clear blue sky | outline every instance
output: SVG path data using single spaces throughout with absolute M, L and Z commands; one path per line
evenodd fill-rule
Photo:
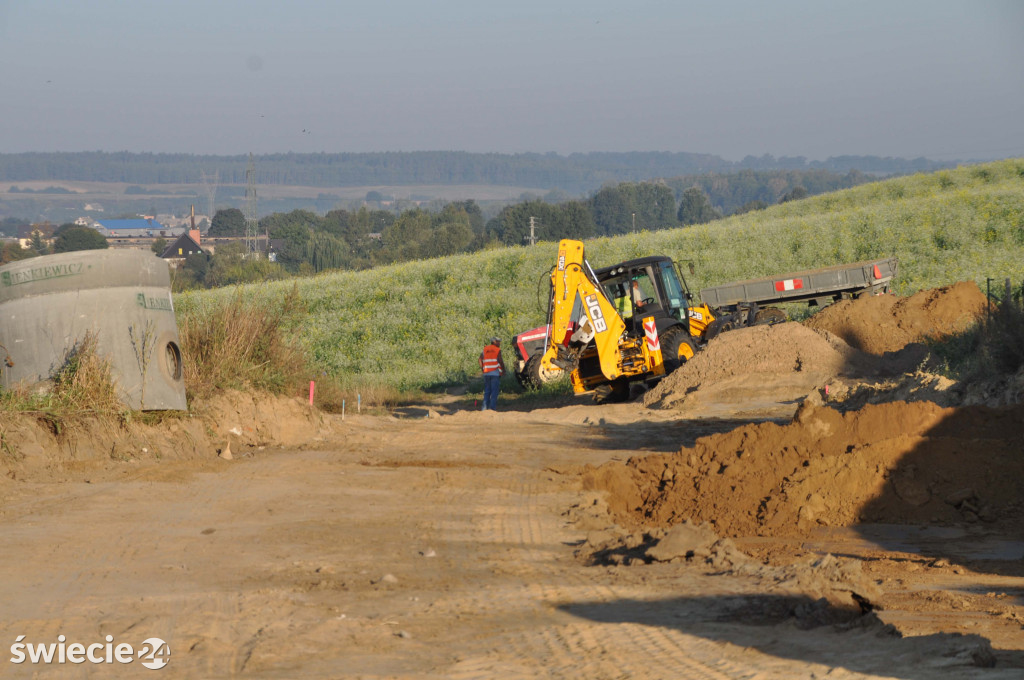
M 568 0 L 389 0 L 330 2 L 323 0 L 160 0 L 0 0 L 0 152 L 97 150 L 239 154 L 243 153 L 444 150 L 512 152 L 687 151 L 716 154 L 732 160 L 767 153 L 820 159 L 841 154 L 974 159 L 1024 156 L 1024 2 L 1013 0 L 789 0 L 720 2 Z

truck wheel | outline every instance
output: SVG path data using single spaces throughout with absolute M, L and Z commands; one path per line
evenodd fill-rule
M 770 307 L 758 311 L 755 317 L 754 322 L 755 325 L 766 324 L 772 324 L 781 323 L 787 321 L 787 317 L 785 312 L 778 308 Z
M 666 373 L 670 373 L 694 356 L 695 352 L 694 347 L 687 331 L 681 327 L 674 327 L 667 330 L 661 337 L 661 346 Z
M 560 379 L 566 372 L 557 368 L 548 370 L 543 367 L 541 362 L 542 354 L 534 354 L 526 362 L 523 372 L 523 383 L 525 387 L 530 388 L 537 389 L 546 384 Z
M 709 342 L 722 333 L 733 329 L 732 323 L 724 321 L 721 319 L 717 319 L 707 326 L 704 335 L 704 341 Z

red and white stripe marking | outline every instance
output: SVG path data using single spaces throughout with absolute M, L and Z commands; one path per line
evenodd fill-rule
M 797 290 L 803 288 L 803 283 L 802 279 L 788 279 L 775 282 L 775 290 L 778 292 Z
M 655 322 L 653 318 L 648 318 L 643 321 L 643 326 L 649 351 L 660 351 L 660 341 L 656 327 Z

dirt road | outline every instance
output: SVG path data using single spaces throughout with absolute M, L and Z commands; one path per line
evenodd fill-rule
M 729 422 L 699 424 L 629 404 L 601 407 L 583 405 L 528 412 L 461 412 L 434 417 L 349 416 L 317 450 L 235 450 L 235 460 L 111 461 L 79 466 L 45 481 L 6 481 L 0 488 L 0 528 L 5 542 L 0 561 L 0 641 L 54 644 L 62 634 L 68 643 L 131 643 L 137 650 L 148 637 L 166 640 L 172 655 L 163 670 L 147 671 L 137 659 L 130 664 L 1 662 L 3 677 L 226 677 L 644 678 L 1018 678 L 1022 676 L 1024 578 L 1003 575 L 964 581 L 948 570 L 911 570 L 901 567 L 929 563 L 929 557 L 900 552 L 902 605 L 880 614 L 915 637 L 897 637 L 880 625 L 800 628 L 787 613 L 800 602 L 765 592 L 757 577 L 678 563 L 588 567 L 574 552 L 602 520 L 584 512 L 596 499 L 582 490 L 576 467 L 691 445 L 696 436 L 733 427 Z M 1003 607 L 979 612 L 973 605 L 928 614 L 922 601 L 981 588 Z M 879 551 L 860 538 L 834 534 L 821 544 L 835 554 Z M 978 667 L 977 653 L 991 640 L 996 667 Z M 950 636 L 951 630 L 979 633 L 981 638 Z

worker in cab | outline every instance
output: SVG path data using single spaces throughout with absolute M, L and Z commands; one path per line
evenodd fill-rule
M 501 341 L 499 337 L 492 337 L 489 344 L 485 346 L 479 358 L 480 366 L 484 376 L 484 396 L 482 410 L 496 410 L 498 395 L 500 387 L 500 377 L 505 373 L 505 367 L 501 353 L 500 345 Z
M 644 295 L 637 280 L 633 278 L 628 285 L 628 292 L 624 292 L 621 296 L 614 297 L 613 305 L 620 316 L 624 320 L 632 318 L 635 310 L 640 311 L 644 305 Z
M 633 279 L 631 283 L 631 295 L 630 295 L 633 305 L 636 310 L 641 310 L 645 305 L 644 300 L 647 298 L 642 290 L 639 282 L 637 279 Z

